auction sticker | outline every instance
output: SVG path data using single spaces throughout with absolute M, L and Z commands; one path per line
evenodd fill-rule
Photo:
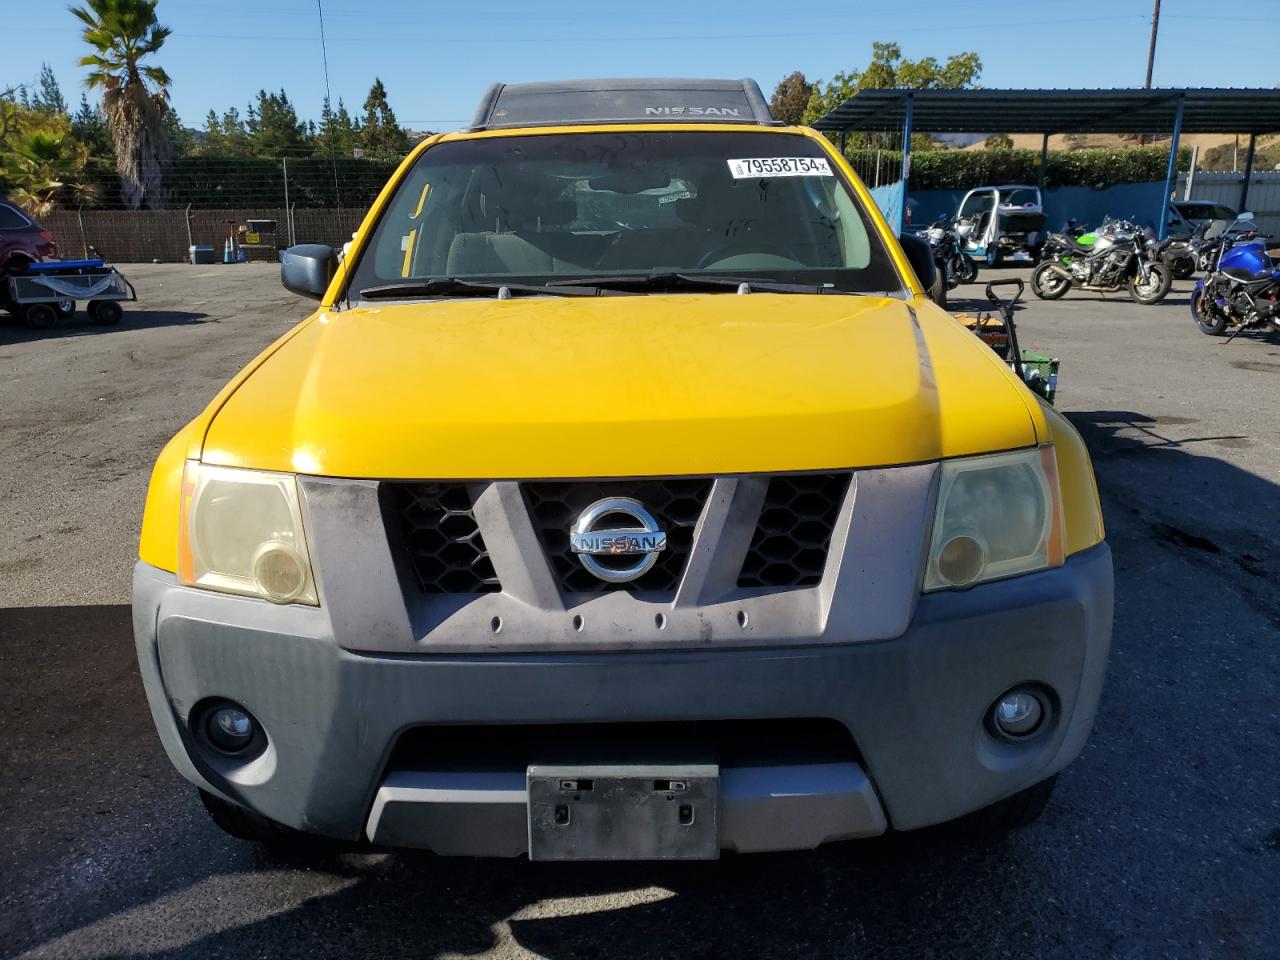
M 727 161 L 731 175 L 736 179 L 787 176 L 833 176 L 826 157 L 766 157 L 756 158 L 730 159 Z

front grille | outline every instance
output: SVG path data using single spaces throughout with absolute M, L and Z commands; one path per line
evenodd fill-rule
M 388 499 L 388 516 L 398 518 L 402 551 L 415 575 L 422 593 L 482 593 L 499 591 L 500 586 L 472 510 L 471 499 L 464 484 L 420 483 L 384 483 Z
M 563 593 L 589 593 L 620 589 L 674 592 L 683 573 L 691 548 L 694 530 L 710 490 L 711 481 L 704 479 L 661 479 L 593 482 L 536 482 L 522 484 L 534 527 Z M 570 551 L 569 532 L 581 513 L 592 504 L 607 497 L 630 497 L 642 503 L 668 536 L 667 545 L 652 568 L 636 580 L 621 584 L 612 584 L 598 578 L 583 567 L 578 557 Z
M 770 480 L 761 513 L 750 546 L 739 575 L 738 586 L 745 588 L 814 586 L 821 581 L 835 522 L 849 483 L 849 473 L 831 474 L 802 474 L 775 476 Z

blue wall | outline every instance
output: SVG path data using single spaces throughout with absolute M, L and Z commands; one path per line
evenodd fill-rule
M 1140 225 L 1157 227 L 1163 206 L 1161 200 L 1166 186 L 1163 182 L 1115 185 L 1101 190 L 1079 186 L 1051 188 L 1044 192 L 1044 199 L 1047 229 L 1052 232 L 1059 231 L 1068 218 L 1073 218 L 1082 226 L 1097 227 L 1105 216 L 1128 219 Z M 967 190 L 909 190 L 907 198 L 913 209 L 912 226 L 928 225 L 940 214 L 954 215 Z M 884 211 L 889 215 L 877 191 L 872 191 Z M 890 217 L 890 224 L 896 226 L 896 220 Z

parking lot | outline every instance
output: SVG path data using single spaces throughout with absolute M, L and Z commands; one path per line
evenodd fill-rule
M 117 329 L 76 322 L 46 333 L 0 325 L 0 609 L 0 955 L 49 957 L 429 957 L 542 955 L 549 957 L 1275 957 L 1280 943 L 1280 585 L 1280 334 L 1245 333 L 1229 344 L 1200 334 L 1188 314 L 1186 282 L 1158 307 L 1074 292 L 1058 302 L 1031 301 L 1018 316 L 1022 345 L 1062 359 L 1058 400 L 1092 449 L 1116 565 L 1116 622 L 1110 674 L 1094 736 L 1038 823 L 989 847 L 966 848 L 929 833 L 832 846 L 811 853 L 741 857 L 691 864 L 564 865 L 440 859 L 416 853 L 343 853 L 303 864 L 281 861 L 221 834 L 161 753 L 137 676 L 130 625 L 129 586 L 149 468 L 160 447 L 249 358 L 308 312 L 308 304 L 282 291 L 273 265 L 124 267 L 142 298 Z M 981 286 L 952 291 L 952 308 L 976 307 Z

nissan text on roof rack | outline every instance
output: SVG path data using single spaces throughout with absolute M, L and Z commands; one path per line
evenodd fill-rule
M 497 85 L 486 94 L 471 128 L 426 139 L 392 176 L 341 262 L 328 246 L 295 246 L 281 260 L 284 285 L 320 301 L 316 312 L 255 358 L 163 449 L 152 475 L 133 586 L 139 667 L 163 747 L 223 829 L 268 844 L 322 837 L 454 854 L 559 859 L 716 858 L 721 852 L 793 849 L 953 821 L 1006 829 L 1033 820 L 1091 732 L 1112 631 L 1112 570 L 1089 456 L 1073 427 L 1029 391 L 985 344 L 923 296 L 929 253 L 898 243 L 851 168 L 819 133 L 774 122 L 754 81 L 646 80 Z

